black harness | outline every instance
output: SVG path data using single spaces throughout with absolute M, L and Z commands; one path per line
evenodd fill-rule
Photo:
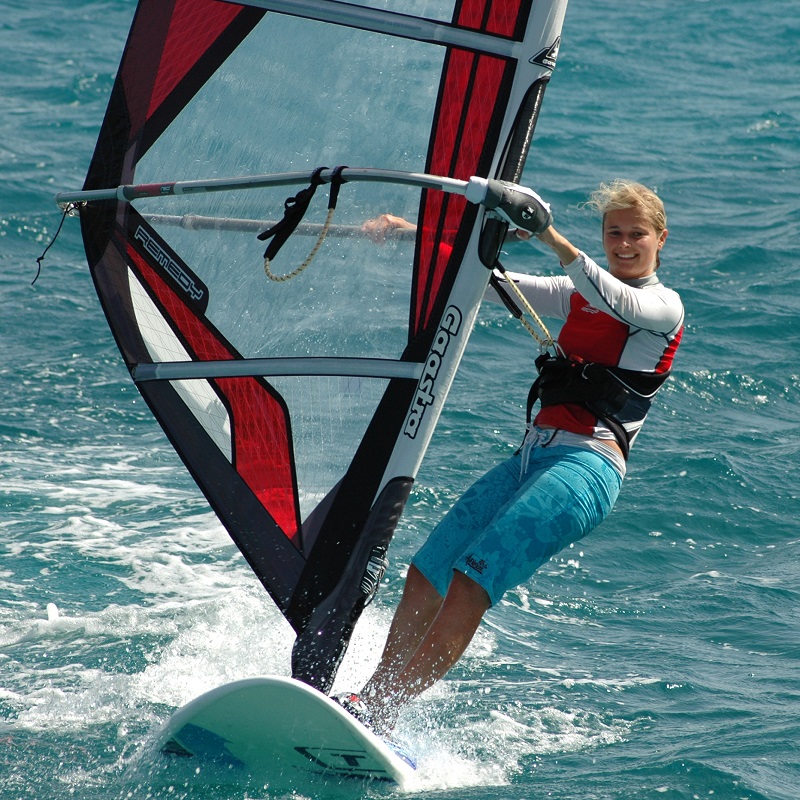
M 654 395 L 669 375 L 669 371 L 656 374 L 624 369 L 543 352 L 535 361 L 539 375 L 531 387 L 528 397 L 526 419 L 530 425 L 534 403 L 539 400 L 542 408 L 563 404 L 576 404 L 585 408 L 603 422 L 613 433 L 627 461 L 630 448 L 630 437 L 623 423 L 642 420 L 649 409 Z

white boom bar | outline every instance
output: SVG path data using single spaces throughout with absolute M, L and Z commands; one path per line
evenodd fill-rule
M 464 196 L 469 202 L 482 205 L 505 221 L 536 234 L 550 223 L 549 207 L 541 198 L 529 189 L 512 183 L 473 176 L 467 181 L 428 174 L 376 169 L 324 168 L 310 173 L 304 172 L 134 185 L 124 185 L 117 188 L 60 193 L 55 196 L 56 203 L 63 209 L 82 203 L 113 200 L 128 202 L 146 198 L 185 195 L 276 186 L 305 184 L 314 180 L 322 184 L 340 179 L 344 182 L 381 182 L 413 186 Z
M 124 185 L 116 188 L 58 193 L 54 201 L 62 208 L 71 204 L 112 200 L 127 202 L 147 198 L 260 188 L 310 183 L 315 172 L 295 172 L 291 173 L 261 175 L 134 185 Z M 362 169 L 344 168 L 339 173 L 344 182 L 379 182 L 400 184 L 432 189 L 465 196 L 469 182 L 440 176 L 407 172 L 366 168 Z M 328 168 L 321 170 L 317 179 L 320 183 L 330 183 L 336 171 Z

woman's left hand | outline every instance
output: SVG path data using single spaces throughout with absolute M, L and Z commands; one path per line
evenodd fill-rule
M 377 217 L 364 222 L 361 229 L 371 241 L 381 245 L 385 244 L 386 240 L 391 237 L 394 232 L 400 230 L 415 230 L 417 226 L 401 217 L 389 214 L 382 214 Z

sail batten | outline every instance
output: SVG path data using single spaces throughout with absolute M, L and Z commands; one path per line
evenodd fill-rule
M 300 16 L 389 35 L 484 52 L 491 52 L 508 58 L 515 54 L 515 37 L 520 36 L 518 4 L 513 2 L 480 4 L 470 3 L 463 4 L 464 11 L 455 24 L 435 20 L 363 5 L 356 5 L 335 0 L 251 0 L 252 5 L 268 10 Z M 495 6 L 494 12 L 487 20 L 487 12 Z
M 329 691 L 353 629 L 378 583 L 368 570 L 383 562 L 465 347 L 507 225 L 467 200 L 489 177 L 518 182 L 558 47 L 566 0 L 367 0 L 358 4 L 328 0 L 140 0 L 82 192 L 59 193 L 57 203 L 78 209 L 89 266 L 105 315 L 135 384 L 235 544 L 297 634 L 291 663 L 294 676 Z M 276 260 L 284 281 L 267 280 L 258 232 L 291 223 Z M 376 236 L 367 222 L 388 214 L 407 220 L 400 235 Z
M 158 362 L 135 365 L 130 371 L 135 381 L 161 380 L 193 380 L 222 377 L 287 376 L 331 376 L 377 378 L 397 378 L 418 381 L 425 365 L 415 362 L 393 361 L 387 359 L 306 357 L 300 358 L 244 359 L 239 360 Z

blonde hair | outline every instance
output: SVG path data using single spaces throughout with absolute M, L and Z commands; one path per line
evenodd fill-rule
M 593 209 L 601 213 L 603 217 L 610 211 L 634 208 L 640 211 L 652 225 L 657 234 L 661 234 L 667 227 L 667 218 L 663 203 L 654 191 L 639 183 L 623 179 L 618 179 L 608 184 L 603 183 L 591 195 L 585 206 Z

